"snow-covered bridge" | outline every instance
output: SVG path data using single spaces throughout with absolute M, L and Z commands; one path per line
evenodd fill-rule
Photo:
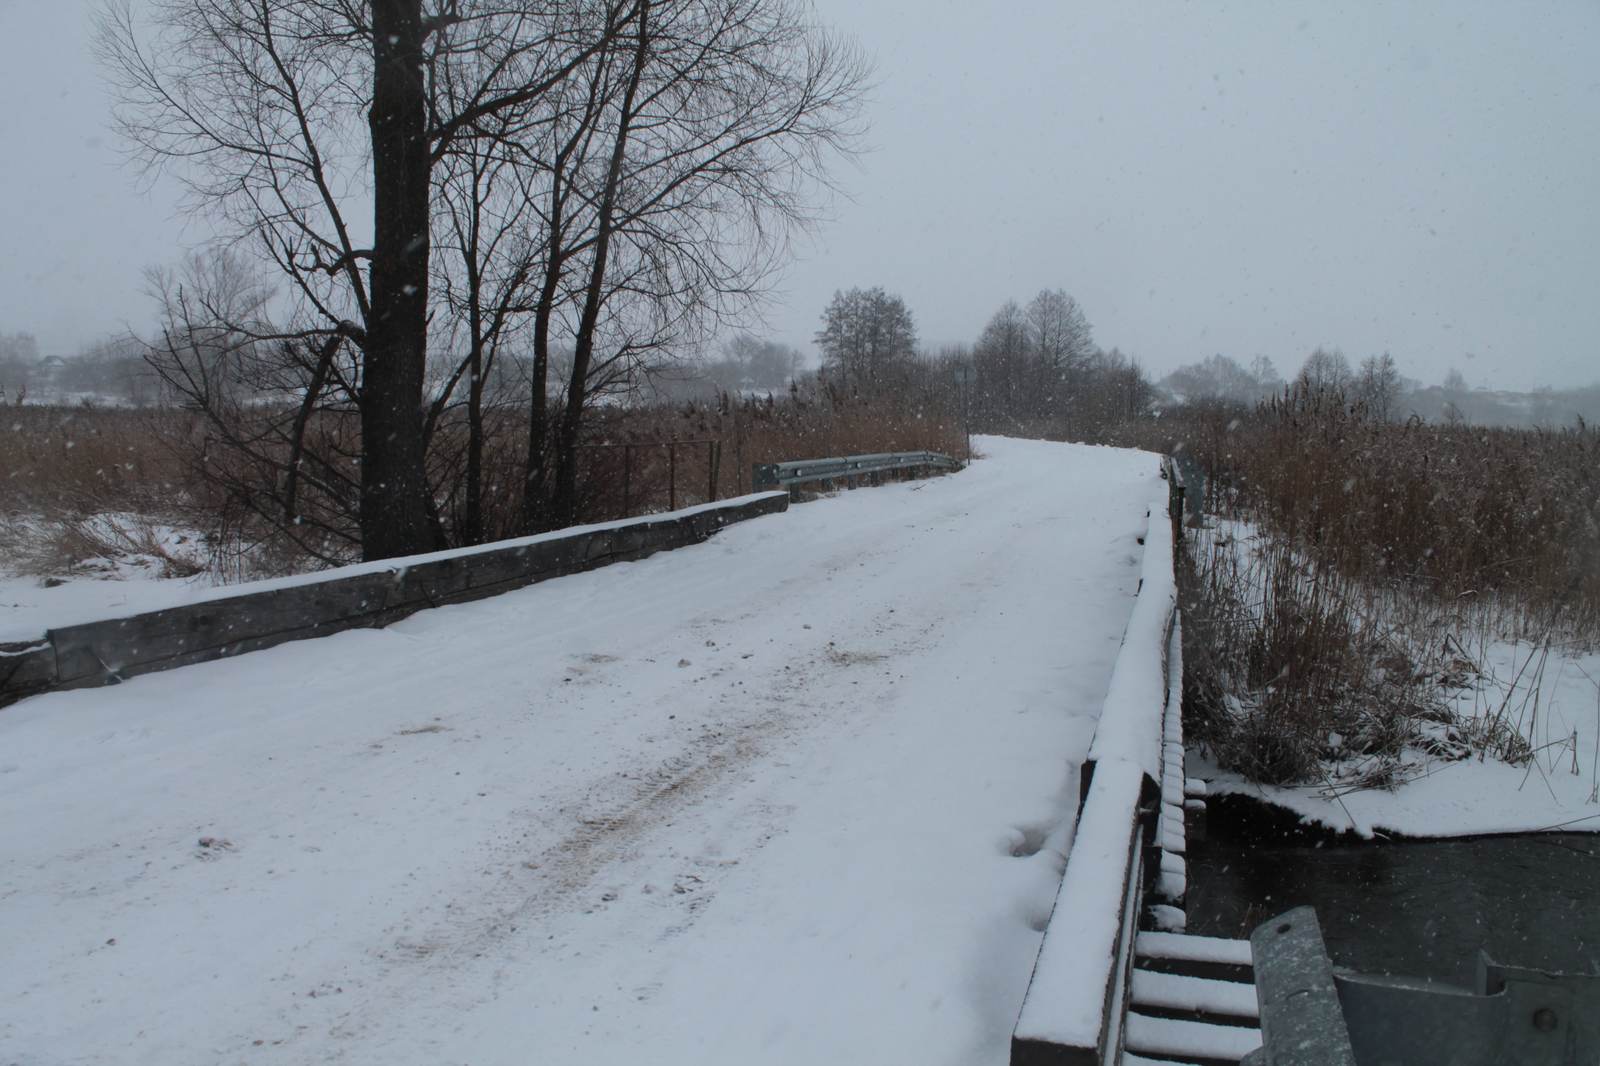
M 1138 584 L 1148 510 L 1166 503 L 1156 456 L 1105 449 L 984 438 L 985 459 L 956 476 L 840 495 L 728 528 L 708 543 L 367 629 L 136 678 L 118 687 L 39 695 L 0 712 L 0 1062 L 275 1063 L 1003 1063 L 1069 848 L 1079 780 Z

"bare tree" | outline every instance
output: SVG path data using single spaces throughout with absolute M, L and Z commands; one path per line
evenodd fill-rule
M 916 353 L 916 331 L 911 313 L 899 296 L 887 293 L 880 287 L 836 292 L 823 315 L 823 327 L 816 335 L 816 342 L 822 353 L 824 372 L 834 376 L 849 389 L 871 396 L 895 384 Z
M 1265 355 L 1257 355 L 1252 359 L 1249 370 L 1251 375 L 1255 380 L 1259 389 L 1263 393 L 1275 393 L 1281 391 L 1286 383 L 1278 372 L 1271 358 Z
M 1327 393 L 1343 393 L 1351 384 L 1353 373 L 1347 358 L 1337 349 L 1318 347 L 1309 354 L 1296 380 L 1310 396 Z
M 422 0 L 150 0 L 147 37 L 127 0 L 117 0 L 103 10 L 98 45 L 119 91 L 118 124 L 149 167 L 177 161 L 196 205 L 218 218 L 230 239 L 271 264 L 286 285 L 269 320 L 249 324 L 256 340 L 308 346 L 331 360 L 346 350 L 357 362 L 347 386 L 360 416 L 361 547 L 368 559 L 425 550 L 443 539 L 426 480 L 423 395 L 427 355 L 431 215 L 440 162 L 464 145 L 517 133 L 544 120 L 541 97 L 610 42 L 637 9 L 631 4 L 535 10 L 483 0 L 452 0 L 426 12 Z M 470 88 L 444 101 L 436 90 L 463 64 L 478 74 Z
M 1037 364 L 1034 402 L 1040 415 L 1064 414 L 1072 388 L 1080 379 L 1095 351 L 1090 323 L 1077 301 L 1061 289 L 1040 291 L 1026 306 L 1025 315 Z
M 1029 321 L 1016 301 L 1007 301 L 989 320 L 974 349 L 973 356 L 977 376 L 976 389 L 978 410 L 990 424 L 1012 422 L 1032 415 L 1029 392 L 1034 383 L 1034 354 Z
M 449 508 L 459 496 L 460 513 L 454 525 L 457 542 L 476 545 L 491 535 L 485 515 L 485 454 L 490 444 L 492 408 L 498 424 L 510 420 L 509 404 L 519 398 L 504 387 L 511 378 L 499 371 L 503 350 L 526 340 L 534 298 L 531 290 L 545 251 L 545 241 L 530 182 L 536 170 L 505 136 L 469 140 L 442 161 L 435 216 L 434 288 L 446 313 L 436 317 L 434 350 L 442 353 L 422 433 L 430 448 L 433 495 Z M 447 436 L 455 414 L 464 417 L 465 443 L 460 449 L 440 445 L 441 426 Z M 459 92 L 471 79 L 453 79 L 443 92 Z M 492 533 L 508 536 L 513 528 L 502 522 Z
M 1269 384 L 1264 383 L 1258 372 L 1249 371 L 1227 356 L 1217 353 L 1200 362 L 1181 367 L 1163 379 L 1163 386 L 1187 400 L 1217 400 L 1235 403 L 1254 404 L 1274 388 Z
M 814 27 L 804 7 L 787 0 L 641 0 L 638 17 L 591 66 L 595 87 L 581 97 L 580 114 L 588 118 L 589 132 L 568 155 L 568 186 L 579 194 L 549 255 L 563 265 L 571 286 L 566 321 L 574 354 L 550 437 L 530 434 L 530 447 L 545 446 L 552 458 L 529 456 L 528 522 L 533 528 L 572 521 L 576 506 L 577 451 L 586 410 L 595 397 L 620 388 L 630 390 L 663 354 L 693 347 L 720 327 L 740 320 L 764 292 L 795 228 L 811 222 L 810 191 L 828 183 L 828 163 L 853 145 L 866 66 L 857 50 Z M 538 475 L 553 467 L 546 499 Z M 545 391 L 535 375 L 536 406 Z
M 1380 356 L 1369 356 L 1363 360 L 1353 384 L 1354 397 L 1363 404 L 1369 416 L 1380 421 L 1388 421 L 1393 418 L 1403 390 L 1403 382 L 1395 361 L 1389 353 L 1385 352 Z
M 0 334 L 0 403 L 10 402 L 22 404 L 36 375 L 39 358 L 37 342 L 33 335 L 25 332 L 10 335 Z
M 854 136 L 865 66 L 857 51 L 817 29 L 795 0 L 604 0 L 545 6 L 477 0 L 150 0 L 148 36 L 126 0 L 112 0 L 102 19 L 101 51 L 118 84 L 121 125 L 147 166 L 177 162 L 196 203 L 222 221 L 227 241 L 265 261 L 282 283 L 258 315 L 225 331 L 293 366 L 313 360 L 300 385 L 301 427 L 318 425 L 317 411 L 353 411 L 359 420 L 360 549 L 372 559 L 485 536 L 483 462 L 490 430 L 484 389 L 507 345 L 529 344 L 528 458 L 523 475 L 522 525 L 533 529 L 571 520 L 575 506 L 576 455 L 586 407 L 606 391 L 634 387 L 652 357 L 682 348 L 747 312 L 762 293 L 794 227 L 810 221 L 808 193 Z M 185 301 L 224 307 L 187 286 Z
M 770 390 L 783 389 L 797 376 L 801 363 L 801 353 L 792 347 L 745 332 L 739 332 L 722 342 L 720 357 L 705 364 L 701 372 L 720 389 L 731 392 L 762 389 Z
M 162 307 L 161 333 L 146 346 L 146 358 L 172 398 L 200 416 L 198 431 L 179 443 L 190 444 L 198 481 L 214 490 L 209 504 L 223 527 L 279 536 L 308 556 L 328 562 L 346 561 L 361 546 L 358 424 L 349 381 L 360 370 L 351 345 L 337 333 L 263 341 L 270 291 L 237 255 L 214 253 L 192 255 L 179 270 L 150 272 L 150 288 Z

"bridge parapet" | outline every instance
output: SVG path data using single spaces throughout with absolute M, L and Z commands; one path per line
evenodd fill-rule
M 1125 1044 L 1137 934 L 1147 892 L 1180 905 L 1186 888 L 1182 838 L 1184 787 L 1181 722 L 1181 632 L 1177 609 L 1175 566 L 1183 517 L 1183 487 L 1178 471 L 1169 460 L 1164 462 L 1165 499 L 1152 499 L 1138 594 L 1114 667 L 1102 713 L 1081 775 L 1079 820 L 1063 879 L 1012 1039 L 1012 1066 L 1070 1066 L 1116 1062 Z

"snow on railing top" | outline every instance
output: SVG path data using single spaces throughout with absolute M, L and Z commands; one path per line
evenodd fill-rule
M 584 534 L 619 530 L 641 525 L 684 518 L 711 511 L 735 509 L 760 500 L 787 495 L 781 492 L 762 492 L 705 503 L 670 511 L 569 527 L 531 535 L 401 557 L 388 558 L 232 584 L 200 586 L 185 582 L 166 582 L 160 590 L 123 604 L 95 605 L 81 617 L 56 618 L 44 629 L 131 617 L 155 611 L 234 599 L 246 596 L 327 583 L 365 575 L 402 572 L 415 566 L 527 547 Z M 14 641 L 42 639 L 42 632 L 14 625 L 0 628 L 0 640 Z
M 1137 815 L 1143 783 L 1142 771 L 1130 762 L 1116 762 L 1096 768 L 1062 883 L 1013 1036 L 1014 1046 L 1019 1042 L 1089 1049 L 1101 1046 L 1108 1016 L 1116 1013 L 1114 1000 L 1121 975 L 1118 961 L 1127 954 L 1124 920 L 1130 883 L 1138 878 L 1128 864 L 1137 854 Z
M 1130 761 L 1153 780 L 1160 781 L 1162 761 L 1162 715 L 1167 702 L 1166 647 L 1176 605 L 1172 525 L 1166 514 L 1167 488 L 1162 482 L 1159 499 L 1152 502 L 1145 544 L 1140 588 L 1113 671 L 1105 703 L 1087 758 L 1097 766 L 1110 761 Z
M 118 613 L 76 624 L 54 626 L 26 647 L 8 645 L 0 669 L 0 707 L 46 690 L 108 684 L 139 674 L 221 658 L 348 629 L 382 627 L 425 608 L 480 599 L 553 578 L 700 542 L 727 524 L 786 509 L 787 492 L 760 493 L 657 515 L 577 527 L 471 547 L 352 565 L 314 573 L 216 589 L 169 606 Z

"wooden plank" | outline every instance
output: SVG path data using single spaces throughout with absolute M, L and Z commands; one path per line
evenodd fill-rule
M 1247 1054 L 1262 1046 L 1260 1030 L 1245 1027 L 1216 1025 L 1210 1023 L 1153 1017 L 1131 1012 L 1128 1019 L 1126 1049 L 1137 1054 L 1170 1057 L 1192 1062 L 1237 1063 Z
M 1144 970 L 1206 978 L 1249 982 L 1253 980 L 1253 963 L 1249 941 L 1153 931 L 1141 931 L 1136 942 L 1137 967 Z
M 1182 1012 L 1191 1018 L 1197 1015 L 1216 1015 L 1253 1021 L 1259 1018 L 1259 1010 L 1254 986 L 1250 983 L 1191 977 L 1136 969 L 1133 974 L 1132 989 L 1132 1004 L 1147 1013 L 1159 1015 L 1159 1010 Z
M 1145 931 L 1138 935 L 1136 949 L 1141 958 L 1158 958 L 1215 962 L 1250 968 L 1253 958 L 1251 942 L 1247 940 Z

